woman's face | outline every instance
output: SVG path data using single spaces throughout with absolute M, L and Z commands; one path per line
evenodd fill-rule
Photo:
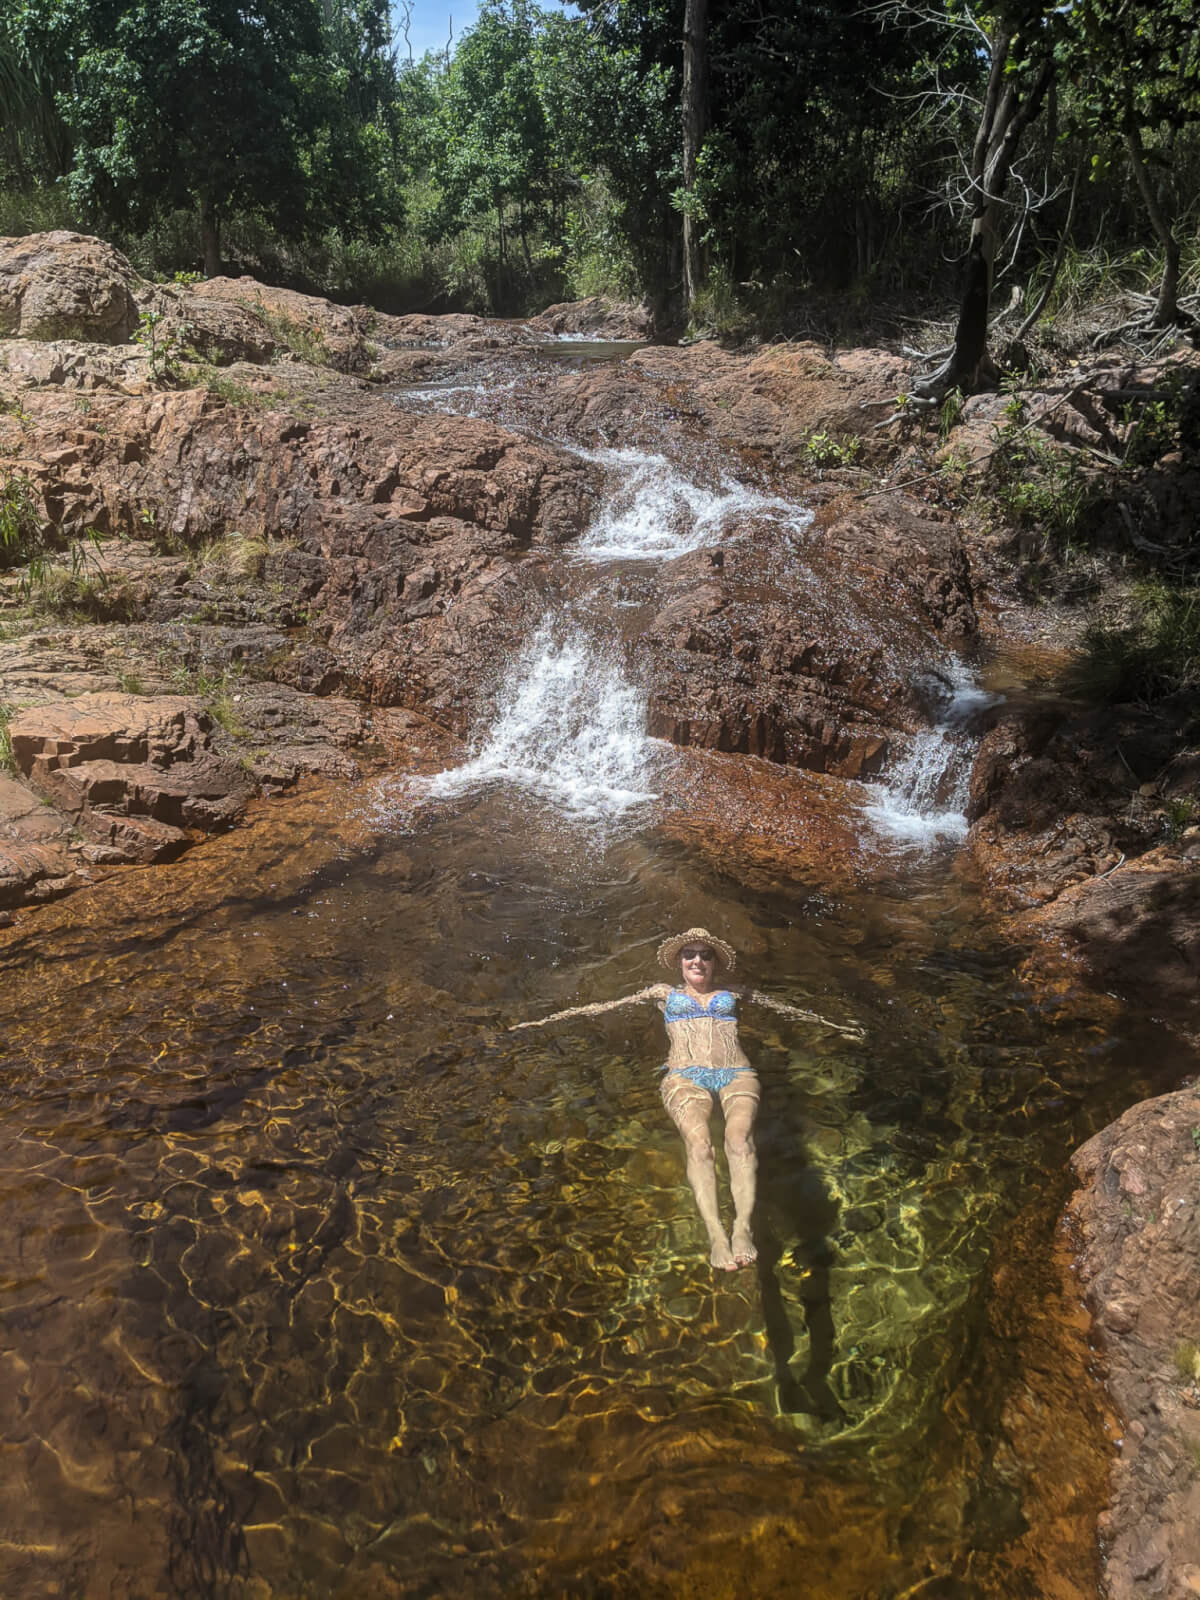
M 688 944 L 680 953 L 681 974 L 685 984 L 696 992 L 703 993 L 714 988 L 719 965 L 716 953 L 711 947 L 701 944 Z

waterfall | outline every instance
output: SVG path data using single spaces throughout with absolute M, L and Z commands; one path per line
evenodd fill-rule
M 965 814 L 971 767 L 975 746 L 974 725 L 979 714 L 1003 698 L 981 688 L 965 663 L 954 661 L 943 674 L 926 680 L 939 715 L 934 727 L 916 736 L 907 756 L 897 762 L 876 792 L 879 797 L 865 808 L 865 815 L 879 832 L 898 842 L 920 848 L 961 841 L 969 828 Z
M 514 666 L 492 724 L 479 739 L 470 761 L 413 784 L 431 798 L 450 798 L 501 785 L 523 791 L 571 818 L 587 821 L 608 820 L 657 799 L 656 776 L 668 758 L 665 745 L 647 736 L 644 696 L 627 678 L 615 651 L 574 634 L 564 639 L 546 622 Z
M 577 557 L 593 562 L 671 559 L 713 543 L 736 518 L 766 518 L 798 535 L 812 523 L 812 513 L 786 498 L 767 495 L 722 476 L 714 489 L 686 476 L 664 455 L 631 449 L 603 449 L 578 453 L 610 472 L 617 482 L 599 514 L 575 547 Z

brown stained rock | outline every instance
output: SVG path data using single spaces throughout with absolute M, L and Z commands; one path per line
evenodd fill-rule
M 1200 1391 L 1183 1352 L 1200 1342 L 1200 1091 L 1195 1086 L 1136 1105 L 1076 1152 L 1072 1164 L 1082 1186 L 1072 1200 L 1069 1213 L 1080 1234 L 1078 1272 L 1104 1343 L 1109 1388 L 1124 1422 L 1124 1442 L 1113 1472 L 1111 1506 L 1102 1520 L 1106 1591 L 1111 1600 L 1157 1595 L 1174 1600 L 1196 1593 L 1200 1574 Z
M 606 297 L 592 296 L 579 301 L 555 304 L 529 320 L 527 326 L 531 330 L 552 335 L 579 335 L 613 341 L 649 340 L 653 333 L 652 317 L 648 308 L 610 300 Z
M 199 749 L 207 745 L 212 718 L 199 701 L 187 696 L 167 696 L 151 699 L 134 695 L 97 693 L 20 712 L 10 723 L 9 732 L 14 758 L 26 776 L 77 766 L 84 762 L 151 763 L 165 767 L 175 762 L 191 760 Z
M 231 302 L 247 309 L 267 331 L 276 347 L 290 348 L 306 359 L 348 373 L 365 373 L 373 363 L 368 330 L 373 317 L 366 307 L 344 307 L 318 297 L 264 284 L 248 276 L 238 278 L 216 277 L 195 285 L 184 303 L 184 315 L 204 318 L 198 307 L 204 301 Z
M 205 360 L 215 365 L 225 366 L 235 362 L 258 364 L 269 362 L 284 342 L 273 334 L 260 313 L 249 305 L 234 299 L 210 298 L 199 292 L 162 289 L 152 296 L 142 295 L 143 303 L 150 302 L 163 316 L 162 330 L 165 335 L 194 350 Z
M 906 361 L 883 350 L 858 350 L 832 356 L 813 343 L 773 345 L 759 352 L 729 352 L 709 342 L 685 348 L 655 347 L 634 353 L 625 366 L 676 388 L 716 437 L 734 446 L 771 455 L 779 466 L 803 465 L 805 444 L 814 432 L 862 438 L 868 448 L 883 449 L 871 439 L 871 429 L 911 382 Z
M 0 239 L 0 336 L 40 340 L 81 339 L 121 345 L 129 340 L 139 321 L 135 295 L 141 281 L 126 259 L 105 241 L 65 231 Z
M 227 828 L 240 817 L 254 787 L 242 766 L 210 749 L 211 716 L 197 700 L 180 696 L 154 698 L 100 693 L 27 709 L 12 719 L 9 728 L 14 758 L 32 785 L 96 847 L 87 859 L 99 862 L 161 860 L 176 856 L 192 841 L 185 829 L 205 833 Z
M 976 627 L 969 573 L 958 531 L 894 497 L 870 511 L 844 515 L 807 537 L 802 560 L 767 563 L 751 538 L 677 560 L 664 566 L 665 602 L 642 636 L 649 658 L 651 732 L 679 744 L 746 754 L 855 779 L 878 773 L 895 738 L 925 726 L 921 683 L 944 653 L 938 637 L 960 638 Z
M 82 391 L 109 390 L 130 394 L 142 393 L 149 389 L 146 354 L 141 346 L 126 344 L 100 345 L 75 339 L 58 339 L 42 342 L 13 339 L 7 343 L 4 352 L 4 372 L 8 379 L 22 388 L 59 388 Z
M 47 896 L 66 885 L 75 867 L 67 850 L 70 839 L 69 824 L 37 794 L 10 777 L 0 774 L 0 907 L 5 908 Z

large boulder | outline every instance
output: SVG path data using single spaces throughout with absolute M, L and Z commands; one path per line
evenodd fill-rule
M 69 700 L 28 708 L 10 720 L 9 733 L 13 757 L 32 787 L 92 842 L 85 859 L 103 863 L 170 859 L 192 843 L 189 831 L 212 832 L 236 822 L 254 788 L 242 766 L 211 749 L 212 716 L 198 700 L 185 696 L 145 697 L 127 694 L 91 693 Z
M 1109 1388 L 1123 1420 L 1124 1434 L 1113 1474 L 1111 1505 L 1101 1519 L 1100 1533 L 1106 1552 L 1105 1591 L 1111 1600 L 1136 1600 L 1153 1594 L 1170 1600 L 1200 1592 L 1200 1150 L 1200 1089 L 1194 1086 L 1137 1105 L 1085 1144 L 1071 1162 L 1082 1185 L 1068 1212 L 1079 1233 L 1078 1272 L 1103 1342 Z
M 774 547 L 744 536 L 666 566 L 664 603 L 643 637 L 651 658 L 651 731 L 676 743 L 749 754 L 850 778 L 878 773 L 894 739 L 927 726 L 929 682 L 953 645 L 970 636 L 976 624 L 966 556 L 955 526 L 896 495 L 869 508 L 835 508 L 805 536 L 803 547 L 782 560 Z
M 69 853 L 70 827 L 67 821 L 26 786 L 0 772 L 0 910 L 30 901 L 44 899 L 71 886 L 75 865 Z
M 17 238 L 0 238 L 0 337 L 46 340 L 74 339 L 116 344 L 126 343 L 138 326 L 139 313 L 135 296 L 141 281 L 125 257 L 102 240 L 63 230 Z
M 613 301 L 606 297 L 592 296 L 579 301 L 554 304 L 530 320 L 528 326 L 533 330 L 556 337 L 582 336 L 586 338 L 619 341 L 646 341 L 653 336 L 653 321 L 648 307 Z
M 248 311 L 265 330 L 276 348 L 290 349 L 296 355 L 315 364 L 330 366 L 346 373 L 364 373 L 370 368 L 373 358 L 369 337 L 373 316 L 365 307 L 344 307 L 322 298 L 264 284 L 246 275 L 238 278 L 216 277 L 195 285 L 185 303 L 184 313 L 200 325 L 205 315 L 203 302 L 231 303 Z M 208 337 L 215 337 L 215 329 L 210 329 Z

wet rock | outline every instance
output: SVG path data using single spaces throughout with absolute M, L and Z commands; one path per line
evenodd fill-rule
M 643 636 L 650 657 L 651 731 L 674 743 L 742 753 L 855 779 L 879 772 L 894 738 L 925 726 L 921 681 L 942 655 L 938 635 L 956 639 L 975 630 L 975 616 L 966 557 L 956 529 L 896 497 L 871 509 L 834 513 L 806 538 L 803 562 L 765 563 L 754 542 L 743 539 L 718 551 L 680 558 L 665 569 L 665 602 Z
M 1071 1162 L 1082 1186 L 1072 1200 L 1069 1213 L 1079 1232 L 1078 1274 L 1102 1334 L 1109 1388 L 1126 1425 L 1123 1447 L 1113 1469 L 1111 1503 L 1103 1523 L 1106 1557 L 1106 1594 L 1117 1600 L 1154 1593 L 1166 1596 L 1187 1595 L 1200 1564 L 1200 1390 L 1186 1356 L 1195 1346 L 1200 1316 L 1200 1091 L 1195 1086 L 1135 1106 L 1077 1151 Z
M 102 693 L 27 709 L 12 719 L 9 729 L 14 758 L 31 785 L 97 847 L 90 859 L 106 862 L 169 859 L 191 843 L 188 831 L 210 832 L 228 827 L 240 816 L 253 788 L 242 766 L 211 749 L 212 717 L 196 699 L 180 696 L 154 698 Z
M 647 340 L 653 335 L 652 317 L 648 307 L 616 302 L 605 297 L 593 296 L 580 301 L 555 304 L 528 321 L 528 327 L 532 330 L 558 336 L 580 335 L 614 341 Z
M 1189 858 L 1186 839 L 1165 842 L 1159 786 L 1145 777 L 1160 772 L 1171 755 L 1172 726 L 1135 707 L 1091 711 L 1050 699 L 1040 704 L 1001 711 L 981 743 L 972 774 L 968 814 L 972 822 L 967 855 L 995 902 L 1011 915 L 1012 932 L 1038 940 L 1028 975 L 1044 980 L 1064 954 L 1074 972 L 1096 988 L 1134 995 L 1186 1030 L 1200 1025 L 1200 1001 L 1194 977 L 1200 969 L 1200 861 Z
M 14 906 L 40 898 L 67 886 L 74 868 L 68 849 L 70 838 L 69 824 L 38 795 L 14 779 L 0 774 L 0 907 Z
M 61 230 L 18 238 L 0 238 L 0 336 L 42 340 L 83 339 L 120 345 L 128 341 L 139 321 L 135 293 L 140 281 L 127 260 L 110 245 L 98 239 Z

